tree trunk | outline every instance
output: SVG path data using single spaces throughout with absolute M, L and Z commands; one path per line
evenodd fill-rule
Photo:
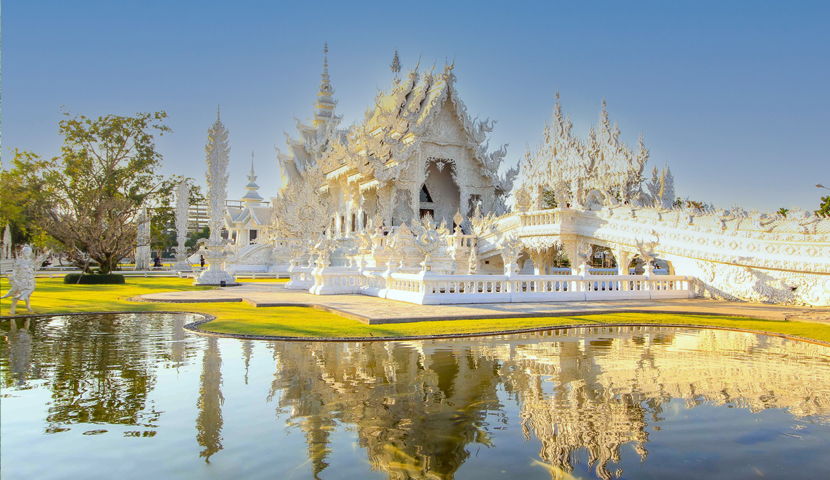
M 102 258 L 98 259 L 99 264 L 98 273 L 103 274 L 109 274 L 112 270 L 112 254 L 105 254 Z

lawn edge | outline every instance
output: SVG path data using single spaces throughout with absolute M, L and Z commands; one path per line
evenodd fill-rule
M 800 341 L 830 347 L 830 342 L 800 336 L 768 331 L 733 327 L 693 324 L 629 322 L 599 323 L 579 323 L 560 325 L 553 325 L 504 330 L 426 335 L 351 337 L 306 337 L 229 333 L 204 330 L 201 326 L 217 319 L 215 315 L 199 312 L 185 311 L 152 310 L 140 311 L 107 311 L 36 314 L 24 314 L 9 316 L 0 316 L 0 321 L 16 319 L 39 318 L 58 316 L 94 315 L 103 314 L 182 314 L 202 317 L 201 319 L 184 325 L 185 329 L 199 335 L 250 340 L 302 342 L 368 342 L 391 341 L 430 340 L 499 336 L 551 331 L 578 328 L 622 327 L 627 326 L 707 329 L 749 333 Z M 624 311 L 619 313 L 635 313 L 716 316 L 713 314 L 706 314 L 648 311 L 638 312 Z M 762 321 L 771 321 L 739 316 L 731 317 Z M 602 315 L 610 312 L 598 313 L 591 312 L 583 315 Z M 305 305 L 287 304 L 283 306 L 306 307 Z M 551 315 L 545 315 L 534 318 L 547 318 Z M 791 323 L 786 321 L 775 321 L 777 323 Z M 166 302 L 146 302 L 150 303 L 168 303 Z M 321 310 L 330 309 L 316 307 Z
M 190 331 L 201 335 L 252 340 L 261 340 L 303 342 L 368 342 L 391 341 L 432 340 L 444 339 L 501 336 L 579 328 L 623 327 L 628 326 L 681 328 L 709 329 L 740 332 L 757 334 L 788 339 L 830 347 L 830 342 L 794 335 L 758 330 L 732 327 L 691 324 L 663 323 L 624 322 L 604 323 L 578 323 L 562 325 L 554 325 L 516 329 L 491 331 L 426 335 L 418 335 L 394 337 L 387 336 L 355 337 L 298 337 L 229 333 L 210 331 L 199 327 L 215 319 L 215 317 L 185 324 L 184 328 Z

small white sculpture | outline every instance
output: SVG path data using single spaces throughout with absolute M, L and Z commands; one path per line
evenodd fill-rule
M 3 239 L 3 243 L 2 254 L 0 254 L 0 258 L 5 259 L 11 259 L 12 243 L 10 228 L 10 225 L 7 223 L 4 230 Z
M 430 215 L 426 215 L 422 220 L 422 225 L 418 229 L 416 238 L 414 243 L 416 247 L 424 257 L 422 264 L 424 270 L 430 270 L 430 259 L 433 254 L 437 253 L 442 243 L 441 236 L 435 228 L 435 224 Z
M 8 276 L 11 286 L 10 290 L 0 298 L 12 297 L 11 303 L 10 314 L 15 314 L 16 306 L 19 300 L 24 300 L 28 311 L 32 312 L 30 304 L 30 297 L 36 288 L 35 273 L 37 267 L 46 257 L 48 253 L 44 254 L 33 259 L 33 251 L 29 245 L 25 245 L 21 251 L 20 256 L 16 259 L 12 273 Z
M 504 265 L 504 275 L 514 275 L 518 273 L 518 268 L 517 261 L 523 250 L 523 245 L 520 239 L 512 235 L 502 238 L 498 244 Z

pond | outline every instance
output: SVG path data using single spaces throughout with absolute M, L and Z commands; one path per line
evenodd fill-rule
M 109 314 L 3 321 L 0 372 L 2 379 L 2 478 L 90 478 L 326 478 L 458 479 L 511 478 L 827 478 L 830 446 L 830 347 L 736 331 L 659 327 L 595 327 L 508 336 L 397 342 L 278 342 L 225 339 L 192 334 L 182 327 L 194 319 L 182 314 Z

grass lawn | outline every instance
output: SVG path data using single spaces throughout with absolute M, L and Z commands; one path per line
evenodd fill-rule
M 518 318 L 475 320 L 460 320 L 378 325 L 365 325 L 353 320 L 320 310 L 302 307 L 255 308 L 245 303 L 148 303 L 128 302 L 128 298 L 153 292 L 207 289 L 212 287 L 193 287 L 191 279 L 127 277 L 127 285 L 64 285 L 61 278 L 37 279 L 37 288 L 32 298 L 34 314 L 113 311 L 183 311 L 212 314 L 218 317 L 215 321 L 202 325 L 203 329 L 216 332 L 301 337 L 400 337 L 460 333 L 471 333 L 580 324 L 645 323 L 702 325 L 764 331 L 805 337 L 830 343 L 830 325 L 792 321 L 788 322 L 731 317 L 627 313 L 562 317 Z M 10 299 L 3 299 L 0 303 L 0 315 L 9 315 Z M 5 293 L 9 286 L 6 279 L 0 279 L 0 288 Z M 28 313 L 22 303 L 18 305 L 18 314 Z M 280 282 L 286 280 L 258 279 L 255 282 Z

